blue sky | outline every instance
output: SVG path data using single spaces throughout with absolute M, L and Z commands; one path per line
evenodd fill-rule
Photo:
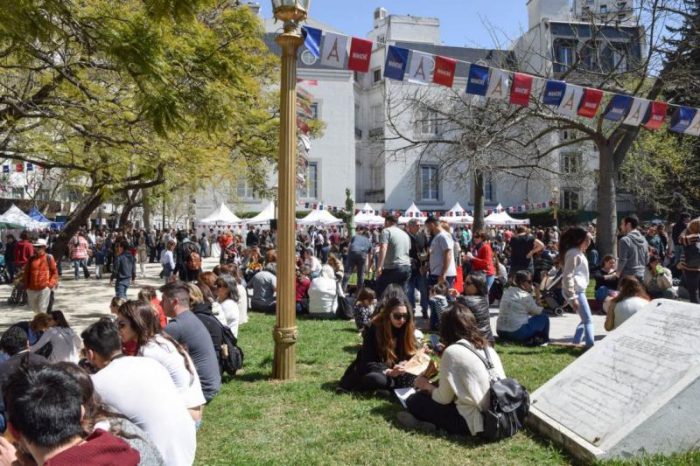
M 311 16 L 317 20 L 332 25 L 346 34 L 363 37 L 371 30 L 374 10 L 382 5 L 391 14 L 437 17 L 440 21 L 441 27 L 441 38 L 445 45 L 491 48 L 497 46 L 506 47 L 527 28 L 527 15 L 526 0 L 434 0 L 428 1 L 406 0 L 311 0 Z M 271 17 L 271 2 L 267 0 L 256 0 L 261 4 L 264 17 Z

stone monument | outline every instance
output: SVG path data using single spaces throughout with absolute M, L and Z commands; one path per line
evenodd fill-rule
M 700 305 L 668 300 L 654 300 L 531 395 L 531 409 L 528 419 L 529 427 L 554 440 L 578 459 L 587 462 L 611 458 L 624 458 L 649 454 L 668 454 L 700 448 Z

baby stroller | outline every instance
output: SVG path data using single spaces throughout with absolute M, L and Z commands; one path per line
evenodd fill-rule
M 12 305 L 27 305 L 27 295 L 26 288 L 24 282 L 24 276 L 23 271 L 20 270 L 15 279 L 13 284 L 13 288 L 9 298 L 8 299 L 8 303 Z
M 542 304 L 548 315 L 555 316 L 562 316 L 564 312 L 573 312 L 573 310 L 563 297 L 561 289 L 562 273 L 560 269 L 552 269 L 549 273 L 543 276 L 540 288 L 540 295 Z
M 10 283 L 9 274 L 7 270 L 5 259 L 4 255 L 0 254 L 0 284 L 8 284 Z

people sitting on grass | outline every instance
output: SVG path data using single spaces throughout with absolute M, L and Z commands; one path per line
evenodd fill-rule
M 448 304 L 447 298 L 448 290 L 446 284 L 438 283 L 430 287 L 429 294 L 429 300 L 428 300 L 430 312 L 429 316 L 430 322 L 429 326 L 431 331 L 437 331 L 441 313 L 447 308 Z
M 443 313 L 440 323 L 440 341 L 446 346 L 441 355 L 438 384 L 432 384 L 427 378 L 420 376 L 415 380 L 415 388 L 419 391 L 407 399 L 406 403 L 408 411 L 398 413 L 398 422 L 406 427 L 428 430 L 442 429 L 453 435 L 468 436 L 475 436 L 484 430 L 482 412 L 489 408 L 490 376 L 483 362 L 474 352 L 486 357 L 486 352 L 493 364 L 495 375 L 503 379 L 505 375 L 499 356 L 482 335 L 472 312 L 464 305 L 456 303 Z M 523 270 L 517 273 L 528 273 Z
M 514 274 L 514 285 L 506 289 L 500 303 L 497 325 L 497 332 L 499 337 L 504 340 L 532 345 L 540 345 L 549 342 L 549 317 L 543 312 L 543 308 L 537 304 L 532 294 L 532 281 L 530 271 L 520 270 Z
M 607 332 L 617 328 L 633 315 L 645 307 L 649 303 L 650 299 L 643 286 L 635 276 L 625 276 L 620 279 L 619 286 L 619 293 L 609 303 L 607 311 L 606 320 L 604 326 Z
M 200 380 L 191 358 L 185 349 L 169 335 L 163 332 L 156 317 L 148 304 L 140 301 L 128 301 L 119 308 L 116 322 L 122 342 L 134 341 L 137 345 L 137 355 L 153 359 L 160 363 L 168 372 L 179 393 L 183 403 L 190 413 L 193 419 L 197 422 L 201 421 L 203 408 L 206 402 L 202 392 Z
M 85 346 L 87 359 L 97 371 L 92 377 L 96 393 L 109 408 L 122 414 L 146 432 L 158 449 L 167 465 L 191 465 L 194 460 L 196 445 L 195 423 L 185 407 L 175 385 L 168 372 L 159 362 L 151 358 L 125 356 L 121 351 L 121 343 L 117 327 L 111 320 L 102 319 L 86 329 L 81 335 Z
M 489 293 L 487 276 L 479 272 L 469 274 L 464 280 L 464 289 L 463 294 L 456 297 L 457 302 L 467 307 L 473 314 L 476 320 L 480 333 L 488 342 L 493 347 L 495 340 L 491 327 L 490 319 L 489 300 L 488 293 Z
M 401 297 L 392 297 L 383 304 L 380 313 L 373 318 L 370 325 L 364 333 L 362 346 L 354 363 L 341 381 L 341 387 L 347 390 L 375 391 L 384 396 L 390 396 L 388 390 L 396 388 L 411 387 L 416 377 L 405 372 L 402 366 L 417 352 L 418 347 L 414 334 L 415 327 L 411 307 L 405 295 Z
M 651 255 L 644 273 L 643 284 L 647 292 L 652 299 L 660 298 L 671 299 L 677 299 L 677 294 L 673 287 L 673 283 L 671 270 L 663 266 L 658 256 Z
M 334 315 L 338 304 L 338 287 L 333 268 L 327 264 L 322 266 L 321 274 L 312 280 L 309 290 L 309 314 L 319 316 L 330 316 Z
M 309 307 L 309 297 L 308 292 L 311 285 L 311 280 L 309 277 L 310 269 L 305 265 L 301 267 L 297 267 L 295 274 L 296 278 L 295 285 L 295 295 L 296 313 L 301 314 L 308 313 Z
M 353 309 L 353 314 L 355 323 L 358 330 L 362 331 L 368 327 L 371 323 L 371 318 L 374 312 L 376 301 L 376 297 L 374 291 L 370 288 L 365 287 L 359 290 Z
M 239 298 L 237 285 L 232 276 L 226 276 L 217 278 L 215 284 L 217 301 L 220 305 L 223 318 L 223 323 L 230 328 L 234 336 L 238 336 L 240 314 L 237 303 Z
M 20 458 L 24 464 L 67 466 L 80 465 L 95 466 L 109 464 L 128 466 L 140 464 L 141 455 L 124 441 L 99 428 L 85 436 L 83 421 L 84 417 L 83 392 L 77 380 L 59 367 L 48 365 L 39 365 L 22 368 L 14 373 L 5 384 L 4 393 L 7 402 L 8 430 L 18 446 L 18 450 L 5 438 L 0 438 L 0 464 L 12 464 Z
M 29 344 L 32 345 L 36 343 L 47 329 L 51 326 L 52 320 L 50 315 L 46 313 L 36 313 L 31 321 L 20 321 L 13 325 L 13 327 L 18 327 L 24 331 L 27 337 Z
M 683 271 L 683 284 L 689 295 L 690 303 L 700 303 L 700 216 L 689 222 L 685 230 L 679 236 L 680 250 L 681 254 L 679 260 L 678 269 Z
M 608 297 L 614 296 L 618 286 L 619 278 L 616 273 L 616 269 L 617 259 L 612 255 L 604 255 L 601 266 L 594 271 L 593 277 L 595 280 L 595 298 L 598 303 L 602 305 Z
M 79 337 L 70 327 L 62 311 L 57 310 L 49 313 L 51 317 L 50 326 L 35 344 L 30 346 L 30 351 L 38 353 L 48 358 L 50 362 L 54 362 L 65 361 L 77 363 L 79 359 L 79 354 L 81 346 L 81 341 Z
M 276 302 L 275 295 L 277 288 L 276 267 L 276 263 L 271 263 L 266 265 L 264 269 L 256 273 L 248 282 L 248 288 L 253 288 L 253 295 L 251 301 L 251 309 L 259 312 L 270 313 L 274 313 L 276 309 Z

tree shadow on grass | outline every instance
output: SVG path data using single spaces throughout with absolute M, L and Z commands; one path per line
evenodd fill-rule
M 226 380 L 222 380 L 222 382 L 241 381 L 251 383 L 257 382 L 259 381 L 270 380 L 271 377 L 269 373 L 255 371 L 257 372 L 245 372 L 238 374 L 234 377 L 227 376 Z

